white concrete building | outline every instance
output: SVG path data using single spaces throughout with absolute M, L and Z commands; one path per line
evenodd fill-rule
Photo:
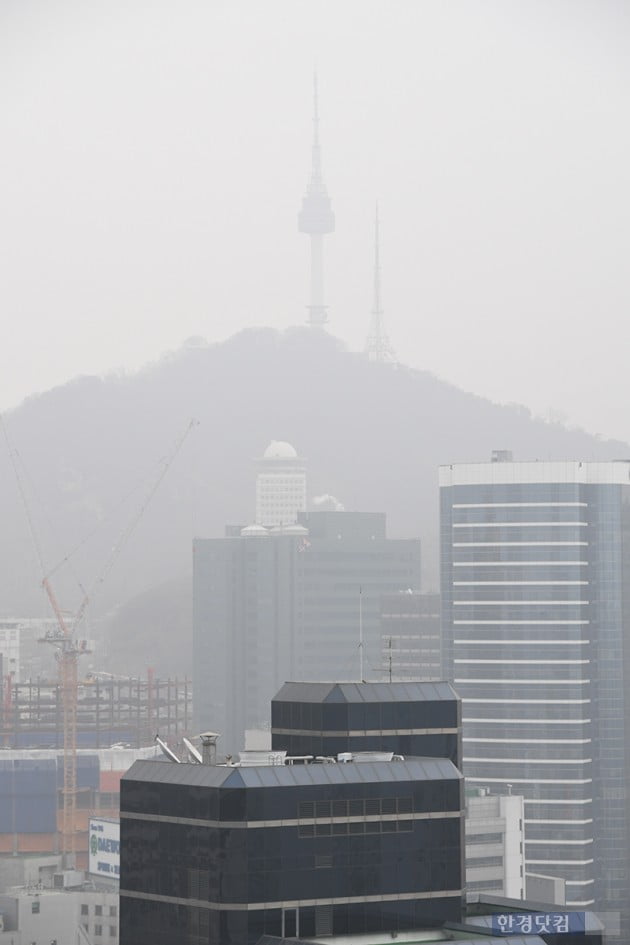
M 290 525 L 297 522 L 298 513 L 306 511 L 306 465 L 304 460 L 300 458 L 292 445 L 282 441 L 271 441 L 263 456 L 258 462 L 259 469 L 256 482 L 256 524 L 267 528 Z
M 467 789 L 465 827 L 466 887 L 468 892 L 489 893 L 509 898 L 520 899 L 525 898 L 525 869 L 523 825 L 524 821 L 524 797 L 517 795 L 491 795 L 485 788 Z
M 43 889 L 35 886 L 12 889 L 0 896 L 0 945 L 89 945 L 117 945 L 119 934 L 118 911 L 118 891 L 91 888 L 84 886 L 73 889 Z

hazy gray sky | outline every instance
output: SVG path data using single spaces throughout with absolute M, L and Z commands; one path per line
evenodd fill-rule
M 0 408 L 80 374 L 136 368 L 195 335 L 216 342 L 251 324 L 284 327 L 304 322 L 308 288 L 308 238 L 297 233 L 296 217 L 310 170 L 312 65 L 319 67 L 324 171 L 338 227 L 325 244 L 330 330 L 356 348 L 363 347 L 371 304 L 372 221 L 375 199 L 380 202 L 384 299 L 388 332 L 402 360 L 501 402 L 518 401 L 545 415 L 550 407 L 591 431 L 630 439 L 629 315 L 630 177 L 630 4 L 621 0 L 469 0 L 213 2 L 209 0 L 0 0 L 0 309 L 2 317 Z

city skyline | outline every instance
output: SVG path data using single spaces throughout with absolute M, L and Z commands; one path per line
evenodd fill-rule
M 387 333 L 402 360 L 499 402 L 520 402 L 541 414 L 630 441 L 623 356 L 628 292 L 624 266 L 628 245 L 628 131 L 622 116 L 629 83 L 627 8 L 615 2 L 562 4 L 400 4 L 390 8 L 320 5 L 314 14 L 304 3 L 279 3 L 263 11 L 245 2 L 212 13 L 191 2 L 187 17 L 170 21 L 167 5 L 159 1 L 148 18 L 124 4 L 109 4 L 107 19 L 73 0 L 60 0 L 53 9 L 9 3 L 2 6 L 0 101 L 7 119 L 0 242 L 6 261 L 0 305 L 15 327 L 2 361 L 4 410 L 32 393 L 84 374 L 136 369 L 197 335 L 218 342 L 241 328 L 265 323 L 277 328 L 303 324 L 309 261 L 294 222 L 310 160 L 312 66 L 317 63 L 325 133 L 326 179 L 335 202 L 336 230 L 327 240 L 326 297 L 331 332 L 362 351 L 372 303 L 372 216 L 378 197 L 384 223 L 381 257 L 387 288 Z

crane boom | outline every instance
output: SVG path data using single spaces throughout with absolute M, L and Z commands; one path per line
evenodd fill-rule
M 198 425 L 199 421 L 192 419 L 187 426 L 164 459 L 160 471 L 139 509 L 124 529 L 114 546 L 100 574 L 84 596 L 74 618 L 72 630 L 76 631 L 85 613 L 87 607 L 98 585 L 102 584 L 112 569 L 120 552 L 142 518 L 147 508 L 192 429 Z
M 35 549 L 43 576 L 42 585 L 57 621 L 57 628 L 46 633 L 41 642 L 50 643 L 56 648 L 62 701 L 63 723 L 63 792 L 62 847 L 66 866 L 73 865 L 76 831 L 77 787 L 77 716 L 78 694 L 78 657 L 90 651 L 85 640 L 80 641 L 75 638 L 75 632 L 82 619 L 97 585 L 102 583 L 112 568 L 119 553 L 142 517 L 189 433 L 199 422 L 192 419 L 163 462 L 161 470 L 140 508 L 126 527 L 114 546 L 103 570 L 91 589 L 83 596 L 70 627 L 57 599 L 50 581 L 52 573 L 46 571 L 41 547 L 31 514 L 25 491 L 16 460 L 16 452 L 12 449 L 1 413 L 0 421 Z

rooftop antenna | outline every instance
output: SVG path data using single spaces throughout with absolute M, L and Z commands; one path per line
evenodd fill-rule
M 155 740 L 156 744 L 157 744 L 166 758 L 171 761 L 180 764 L 181 762 L 177 756 L 161 738 L 156 733 Z
M 391 635 L 388 639 L 388 667 L 389 683 L 392 683 L 392 639 Z
M 310 236 L 311 260 L 310 295 L 307 322 L 311 327 L 322 327 L 328 322 L 327 308 L 324 302 L 323 236 L 335 230 L 335 218 L 331 208 L 331 203 L 323 180 L 320 143 L 319 138 L 318 82 L 316 71 L 313 76 L 313 134 L 311 175 L 306 194 L 303 199 L 301 209 L 298 215 L 298 230 Z
M 203 764 L 203 759 L 201 754 L 196 747 L 192 744 L 188 738 L 184 737 L 182 740 L 188 752 L 190 757 L 194 763 Z
M 362 585 L 359 588 L 359 665 L 359 682 L 365 682 L 364 675 L 364 658 L 363 635 L 363 620 L 362 597 Z
M 383 319 L 383 311 L 381 297 L 379 215 L 377 202 L 376 206 L 374 228 L 374 269 L 373 306 L 371 314 L 370 329 L 366 342 L 365 351 L 370 360 L 382 362 L 396 363 L 397 359 L 388 337 L 384 330 Z

